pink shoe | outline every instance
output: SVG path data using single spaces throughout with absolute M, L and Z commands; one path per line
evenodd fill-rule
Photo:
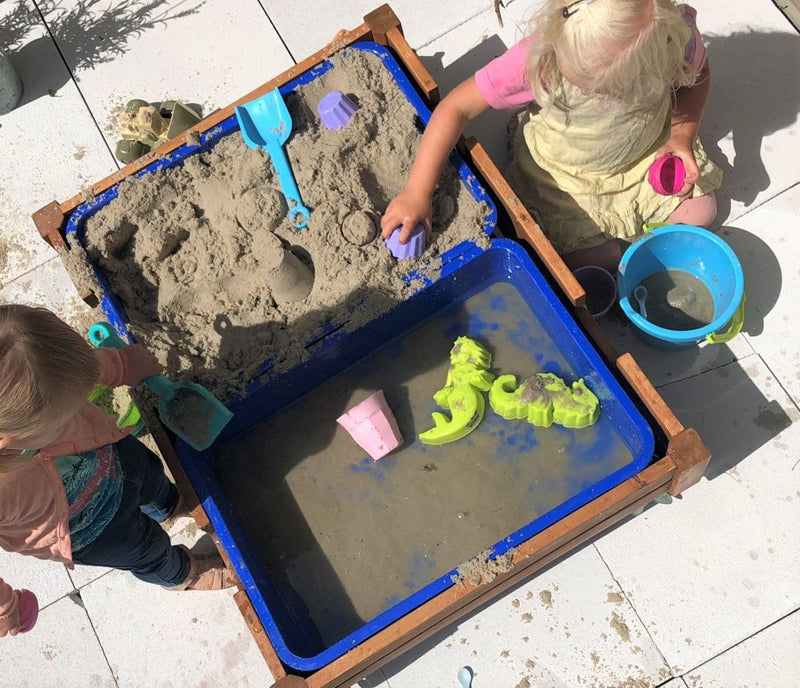
M 39 608 L 37 596 L 27 589 L 19 590 L 18 602 L 19 614 L 19 633 L 25 633 L 31 630 L 35 625 L 38 619 Z

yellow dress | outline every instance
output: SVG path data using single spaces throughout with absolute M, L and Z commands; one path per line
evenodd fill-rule
M 641 234 L 643 223 L 664 221 L 679 204 L 679 197 L 657 195 L 647 180 L 648 170 L 655 158 L 655 151 L 669 139 L 671 116 L 671 95 L 667 94 L 659 106 L 647 110 L 609 105 L 597 97 L 584 95 L 567 81 L 564 87 L 569 109 L 532 106 L 524 115 L 517 130 L 513 147 L 514 157 L 506 175 L 510 184 L 560 254 L 565 254 L 577 249 L 595 247 L 614 237 L 628 241 Z M 694 152 L 701 174 L 691 196 L 702 196 L 720 187 L 723 172 L 709 160 L 698 138 L 694 145 Z

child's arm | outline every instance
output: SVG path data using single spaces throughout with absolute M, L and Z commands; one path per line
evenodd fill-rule
M 707 61 L 700 72 L 697 82 L 691 86 L 678 89 L 675 93 L 675 100 L 672 113 L 671 134 L 669 140 L 656 152 L 656 157 L 669 154 L 677 156 L 682 160 L 686 173 L 684 185 L 678 195 L 683 196 L 688 195 L 691 191 L 700 174 L 693 150 L 693 146 L 706 105 L 710 89 L 710 68 Z
M 407 182 L 404 188 L 389 204 L 381 220 L 382 237 L 388 238 L 397 227 L 402 225 L 400 241 L 405 243 L 414 227 L 421 222 L 425 225 L 427 237 L 431 234 L 432 197 L 443 167 L 468 122 L 489 109 L 489 105 L 478 89 L 475 78 L 471 77 L 459 85 L 442 100 L 434 110 L 429 123 L 424 132 Z
M 708 98 L 710 89 L 710 68 L 706 50 L 696 23 L 696 11 L 688 5 L 681 5 L 681 10 L 684 20 L 693 32 L 685 50 L 685 59 L 688 65 L 697 70 L 698 76 L 694 85 L 677 89 L 674 93 L 670 138 L 657 152 L 656 157 L 669 154 L 677 155 L 683 162 L 686 173 L 685 183 L 678 195 L 685 196 L 690 193 L 700 174 L 694 155 L 693 147 Z
M 160 373 L 163 369 L 153 354 L 142 345 L 137 343 L 126 347 L 124 349 L 100 348 L 95 349 L 95 354 L 100 364 L 100 375 L 99 384 L 115 387 L 122 385 L 136 386 L 145 378 Z

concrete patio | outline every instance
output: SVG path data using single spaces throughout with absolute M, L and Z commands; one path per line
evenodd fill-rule
M 726 173 L 720 198 L 719 233 L 738 254 L 745 272 L 747 303 L 744 333 L 729 343 L 667 353 L 643 345 L 620 316 L 606 318 L 602 325 L 620 351 L 630 351 L 683 423 L 696 429 L 714 454 L 705 478 L 670 504 L 655 504 L 358 683 L 363 688 L 456 688 L 459 667 L 472 667 L 474 688 L 795 688 L 800 682 L 800 447 L 800 321 L 795 300 L 800 291 L 800 143 L 800 35 L 769 0 L 694 0 L 712 64 L 713 87 L 701 133 L 709 155 Z M 64 200 L 120 168 L 113 154 L 120 111 L 130 98 L 175 99 L 201 104 L 204 115 L 226 105 L 327 44 L 340 28 L 354 28 L 377 1 L 169 0 L 7 0 L 0 5 L 0 33 L 26 89 L 20 106 L 0 118 L 0 142 L 5 150 L 0 179 L 0 301 L 45 305 L 77 327 L 97 316 L 79 298 L 56 253 L 38 237 L 30 215 L 52 200 Z M 229 591 L 174 594 L 140 582 L 126 573 L 83 567 L 68 572 L 62 565 L 0 552 L 0 576 L 15 587 L 34 590 L 42 607 L 38 624 L 30 633 L 0 640 L 0 686 L 23 688 L 271 686 L 272 677 Z M 404 33 L 444 93 L 521 38 L 534 6 L 519 0 L 500 7 L 501 26 L 491 0 L 391 1 Z M 504 113 L 489 113 L 467 131 L 481 141 L 502 170 L 506 162 Z M 183 518 L 172 528 L 176 541 L 190 543 L 200 536 L 192 521 Z

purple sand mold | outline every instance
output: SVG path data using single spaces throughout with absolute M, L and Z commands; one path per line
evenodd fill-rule
M 329 129 L 334 130 L 342 128 L 348 124 L 358 108 L 353 101 L 340 91 L 332 91 L 324 96 L 317 107 L 317 111 L 324 125 Z
M 419 223 L 412 231 L 407 243 L 402 245 L 400 242 L 400 227 L 394 230 L 388 239 L 385 239 L 386 246 L 394 257 L 401 260 L 421 257 L 426 247 L 426 241 L 424 224 Z

